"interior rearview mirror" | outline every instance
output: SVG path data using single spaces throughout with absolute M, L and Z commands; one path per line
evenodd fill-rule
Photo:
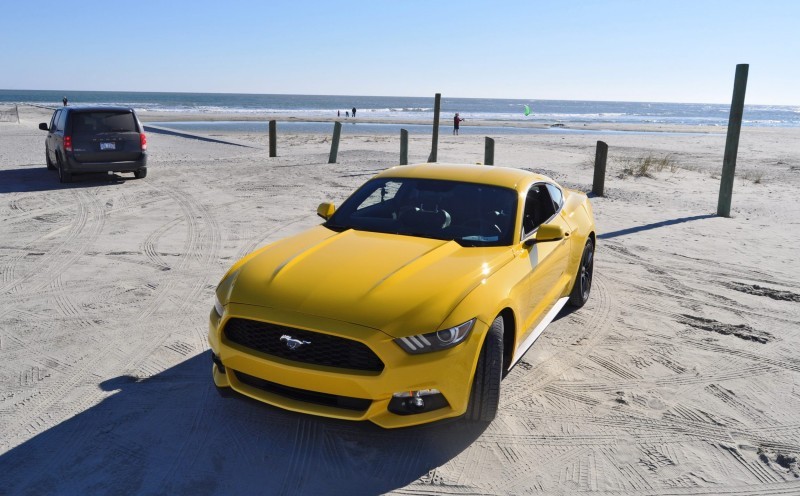
M 332 203 L 325 202 L 320 204 L 317 210 L 317 214 L 324 219 L 327 220 L 332 216 L 335 210 L 335 205 Z

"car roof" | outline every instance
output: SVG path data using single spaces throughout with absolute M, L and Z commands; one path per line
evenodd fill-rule
M 377 175 L 376 178 L 396 177 L 401 178 L 417 178 L 458 181 L 492 185 L 522 190 L 532 183 L 539 181 L 554 182 L 550 178 L 530 171 L 516 168 L 465 164 L 424 163 L 413 165 L 393 167 Z
M 74 112 L 101 111 L 132 112 L 134 111 L 131 107 L 119 106 L 69 106 L 64 109 Z

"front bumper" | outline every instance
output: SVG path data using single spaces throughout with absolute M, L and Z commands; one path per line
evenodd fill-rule
M 451 349 L 421 355 L 409 355 L 393 342 L 393 338 L 377 330 L 349 323 L 262 307 L 230 303 L 221 319 L 212 309 L 209 327 L 209 343 L 216 362 L 212 369 L 216 387 L 227 387 L 260 401 L 292 411 L 348 420 L 368 420 L 384 428 L 404 427 L 462 415 L 467 409 L 473 376 L 483 338 L 487 330 L 486 324 L 478 320 L 467 340 Z M 229 342 L 221 333 L 225 323 L 233 317 L 278 324 L 358 341 L 369 347 L 385 364 L 381 372 L 358 371 L 286 360 Z M 420 413 L 399 415 L 388 410 L 394 393 L 438 389 L 446 400 L 446 404 L 437 409 Z M 361 400 L 367 408 L 357 409 L 336 407 L 336 398 L 344 398 L 345 403 L 355 400 Z

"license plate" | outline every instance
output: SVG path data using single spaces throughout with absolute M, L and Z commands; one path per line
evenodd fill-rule
M 101 142 L 100 145 L 100 150 L 115 150 L 116 148 L 116 143 L 114 142 Z

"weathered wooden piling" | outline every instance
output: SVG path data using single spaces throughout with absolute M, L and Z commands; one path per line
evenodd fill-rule
M 493 139 L 489 137 L 485 137 L 485 142 L 484 165 L 494 165 L 494 148 L 495 143 Z
M 400 129 L 400 160 L 399 165 L 408 165 L 408 131 L 405 129 Z
M 592 191 L 596 196 L 604 196 L 604 183 L 606 171 L 606 166 L 608 149 L 608 145 L 602 141 L 597 141 L 596 150 L 594 169 L 594 173 Z
M 749 64 L 738 64 L 736 68 L 734 86 L 725 146 L 718 204 L 717 215 L 723 217 L 730 217 L 730 211 L 732 199 L 732 191 L 734 181 L 739 139 L 743 115 L 743 111 L 749 67 Z
M 340 122 L 336 121 L 334 125 L 333 135 L 331 145 L 331 149 L 328 163 L 336 163 L 337 159 L 338 150 L 339 142 L 341 131 L 342 126 Z
M 276 120 L 269 120 L 269 157 L 277 157 L 277 143 Z
M 440 92 L 435 94 L 434 114 L 434 118 L 432 136 L 432 149 L 427 161 L 432 163 L 437 162 L 438 144 L 439 125 L 440 119 L 440 112 L 441 96 Z

